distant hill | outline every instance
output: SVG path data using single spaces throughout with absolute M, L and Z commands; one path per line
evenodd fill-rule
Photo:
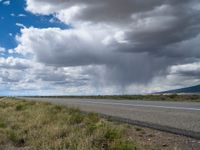
M 194 86 L 183 88 L 172 90 L 162 92 L 158 92 L 162 94 L 167 93 L 173 93 L 171 94 L 176 93 L 187 93 L 185 94 L 189 93 L 187 94 L 192 93 L 197 93 L 195 94 L 199 93 L 200 95 L 200 85 L 195 85 L 197 86 Z

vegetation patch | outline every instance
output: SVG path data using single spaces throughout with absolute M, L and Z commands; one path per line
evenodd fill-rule
M 112 129 L 108 129 L 105 134 L 104 136 L 106 140 L 112 141 L 116 139 L 120 139 L 121 137 L 121 131 L 115 128 L 110 128 Z
M 121 141 L 119 141 L 115 143 L 110 146 L 110 149 L 117 150 L 137 150 L 138 148 L 137 147 L 133 142 L 120 140 Z
M 6 124 L 0 119 L 0 128 L 6 128 Z
M 181 101 L 192 102 L 200 102 L 200 94 L 150 94 L 148 95 L 108 95 L 90 96 L 35 96 L 35 98 L 74 98 L 91 99 L 105 99 L 122 100 L 137 100 L 154 101 L 178 101 L 183 102 Z
M 26 108 L 22 105 L 20 104 L 16 106 L 16 111 L 20 111 Z

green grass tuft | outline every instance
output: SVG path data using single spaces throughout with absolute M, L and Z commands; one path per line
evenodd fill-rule
M 108 129 L 105 134 L 104 136 L 106 140 L 110 140 L 111 141 L 116 139 L 120 139 L 122 135 L 120 134 L 122 134 L 120 130 L 113 128 L 115 129 L 111 128 L 113 129 Z
M 13 142 L 16 147 L 20 147 L 24 146 L 25 142 L 25 139 L 20 137 L 15 131 L 11 130 L 7 132 L 8 136 L 9 139 Z
M 98 114 L 96 113 L 89 113 L 87 116 L 89 122 L 95 123 L 99 122 L 100 118 Z

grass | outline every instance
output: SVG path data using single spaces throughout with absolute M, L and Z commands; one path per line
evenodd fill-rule
M 0 149 L 23 149 L 38 150 L 43 149 L 54 150 L 63 150 L 67 149 L 74 150 L 96 150 L 100 149 L 111 150 L 133 150 L 144 149 L 144 147 L 134 140 L 130 139 L 127 135 L 128 130 L 127 125 L 113 123 L 101 118 L 95 113 L 82 114 L 78 108 L 71 108 L 64 106 L 60 106 L 49 104 L 51 103 L 33 102 L 26 101 L 20 100 L 16 100 L 7 98 L 0 100 L 0 109 Z
M 177 101 L 196 102 L 200 102 L 200 94 L 185 94 L 187 95 L 181 94 L 170 94 L 166 95 L 162 94 L 153 94 L 151 95 L 108 95 L 100 96 L 102 95 L 96 96 L 34 96 L 32 97 L 43 98 L 76 98 L 80 98 L 85 99 L 83 98 L 90 99 L 109 99 L 122 100 L 126 99 L 127 100 L 139 100 L 162 101 Z

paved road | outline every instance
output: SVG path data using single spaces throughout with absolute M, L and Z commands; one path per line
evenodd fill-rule
M 78 106 L 81 110 L 89 112 L 95 112 L 106 115 L 119 117 L 122 118 L 127 119 L 132 123 L 144 125 L 159 129 L 177 133 L 186 135 L 200 139 L 200 103 L 175 102 L 148 101 L 118 100 L 113 100 L 91 99 L 74 99 L 52 98 L 27 98 L 30 100 L 45 101 L 57 104 L 74 106 Z

